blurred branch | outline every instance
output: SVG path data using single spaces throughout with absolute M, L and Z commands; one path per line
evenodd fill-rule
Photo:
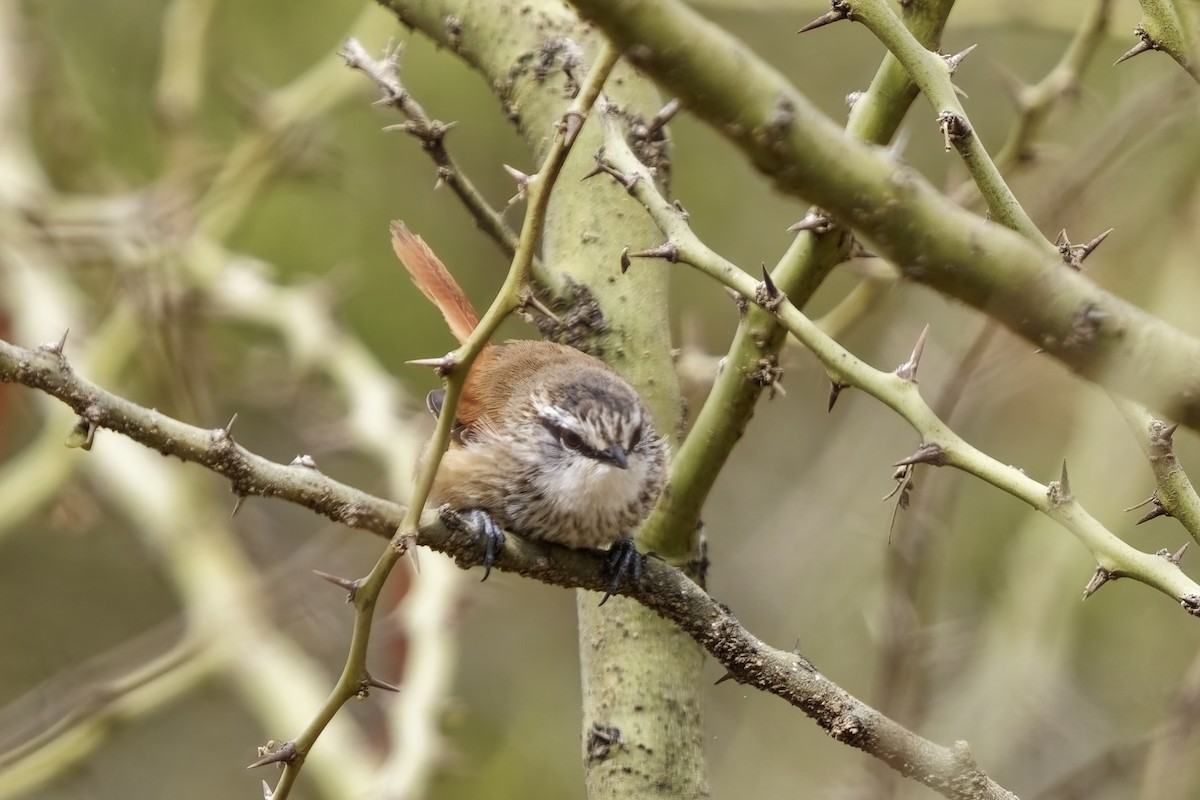
M 629 53 L 632 60 L 704 120 L 731 139 L 782 191 L 806 198 L 869 238 L 870 244 L 908 277 L 983 311 L 1058 358 L 1073 371 L 1137 399 L 1191 427 L 1200 427 L 1200 341 L 1096 287 L 1092 282 L 1063 267 L 1058 254 L 955 206 L 913 171 L 876 150 L 848 140 L 787 81 L 725 33 L 676 0 L 651 4 L 592 0 L 574 1 Z
M 155 91 L 159 119 L 168 135 L 177 136 L 191 128 L 202 103 L 209 42 L 207 34 L 218 0 L 172 0 L 163 12 L 161 53 L 162 62 Z
M 1105 39 L 1113 0 L 1093 0 L 1090 11 L 1083 19 L 1073 38 L 1055 67 L 1039 82 L 1031 86 L 1022 85 L 1017 77 L 1006 71 L 1002 73 L 1016 104 L 1017 116 L 1010 129 L 1008 137 L 995 158 L 996 165 L 1001 171 L 1032 161 L 1031 145 L 1050 113 L 1058 103 L 1074 97 L 1078 93 L 1081 76 Z
M 1194 765 L 1197 740 L 1200 733 L 1200 656 L 1193 659 L 1169 702 L 1167 718 L 1159 730 L 1147 736 L 1143 741 L 1146 745 L 1141 772 L 1141 790 L 1138 797 L 1156 800 L 1182 800 L 1194 796 L 1194 789 L 1187 783 Z
M 350 95 L 358 84 L 334 59 L 323 58 L 287 85 L 257 99 L 254 104 L 256 128 L 242 135 L 229 151 L 218 172 L 200 200 L 197 227 L 215 239 L 224 239 L 242 220 L 267 181 L 275 174 L 289 150 L 284 145 Z M 349 37 L 377 40 L 380 14 L 374 5 L 366 4 L 351 26 Z
M 136 720 L 157 711 L 168 702 L 191 691 L 215 672 L 219 662 L 213 649 L 203 647 L 199 637 L 193 634 L 186 636 L 165 652 L 126 674 L 104 684 L 93 687 L 89 696 L 53 724 L 7 752 L 0 752 L 0 797 L 4 800 L 21 796 L 76 765 L 105 740 L 114 726 Z
M 1065 467 L 1061 478 L 1043 486 L 1015 468 L 1001 463 L 971 446 L 937 417 L 918 392 L 915 376 L 923 341 L 914 349 L 912 358 L 893 372 L 883 372 L 868 366 L 823 333 L 775 288 L 768 275 L 760 282 L 714 254 L 697 239 L 676 210 L 657 191 L 645 166 L 640 163 L 619 136 L 607 137 L 604 156 L 612 173 L 641 201 L 669 241 L 661 250 L 670 251 L 670 260 L 685 262 L 778 316 L 785 326 L 823 362 L 835 386 L 853 386 L 863 389 L 897 412 L 923 437 L 918 451 L 895 466 L 924 463 L 940 466 L 954 466 L 1018 498 L 1074 534 L 1098 562 L 1097 576 L 1109 580 L 1129 576 L 1161 591 L 1179 602 L 1187 612 L 1200 615 L 1200 586 L 1190 579 L 1171 560 L 1137 551 L 1105 528 L 1080 505 L 1070 490 Z M 1087 586 L 1090 596 L 1104 581 Z M 662 253 L 645 253 L 662 258 Z
M 899 771 L 952 798 L 1008 798 L 1012 796 L 980 773 L 963 744 L 945 749 L 916 736 L 846 693 L 814 669 L 802 656 L 768 647 L 743 628 L 731 613 L 675 568 L 655 559 L 647 559 L 641 577 L 621 591 L 680 627 L 724 665 L 735 679 L 781 697 L 804 711 L 837 740 L 878 756 Z M 28 350 L 0 341 L 0 380 L 17 382 L 48 392 L 77 410 L 97 426 L 120 432 L 149 448 L 209 467 L 230 479 L 236 489 L 289 500 L 341 522 L 387 536 L 402 526 L 402 508 L 334 481 L 309 466 L 284 467 L 253 454 L 232 442 L 225 430 L 211 431 L 195 428 L 111 394 L 75 375 L 61 354 L 44 349 Z M 609 581 L 606 554 L 532 542 L 510 535 L 494 566 L 556 585 L 604 591 Z M 434 510 L 421 515 L 417 543 L 451 555 L 462 567 L 482 564 L 483 547 L 470 533 L 446 527 Z M 367 689 L 361 676 L 355 683 L 356 693 Z

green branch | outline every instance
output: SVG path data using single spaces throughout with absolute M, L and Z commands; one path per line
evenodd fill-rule
M 869 239 L 873 248 L 900 268 L 904 275 L 985 312 L 1086 378 L 1141 401 L 1188 426 L 1200 429 L 1200 341 L 1102 290 L 1085 277 L 1063 266 L 1058 254 L 955 206 L 914 171 L 879 150 L 848 139 L 784 78 L 729 35 L 676 0 L 645 4 L 630 0 L 574 0 L 579 7 L 636 60 L 637 64 L 695 113 L 733 141 L 782 191 L 810 200 Z
M 678 211 L 657 192 L 646 169 L 618 137 L 610 136 L 606 144 L 606 159 L 668 237 L 672 259 L 688 263 L 744 297 L 776 314 L 789 331 L 823 362 L 834 383 L 863 389 L 899 414 L 921 435 L 922 444 L 916 453 L 896 465 L 924 463 L 956 467 L 1016 497 L 1068 530 L 1089 550 L 1106 580 L 1129 576 L 1175 599 L 1187 612 L 1200 615 L 1200 586 L 1187 577 L 1172 560 L 1138 551 L 1110 532 L 1081 506 L 1070 491 L 1065 465 L 1061 479 L 1043 485 L 1015 467 L 1003 464 L 975 448 L 943 423 L 920 395 L 915 378 L 921 348 L 919 344 L 909 362 L 893 372 L 883 372 L 864 363 L 824 333 L 767 280 L 759 282 L 730 263 L 716 257 L 682 224 Z

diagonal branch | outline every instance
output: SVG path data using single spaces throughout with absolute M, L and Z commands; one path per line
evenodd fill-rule
M 678 626 L 719 661 L 735 680 L 781 697 L 813 718 L 832 738 L 875 755 L 902 774 L 916 779 L 947 797 L 965 800 L 997 800 L 1014 797 L 980 771 L 963 742 L 947 749 L 914 734 L 838 687 L 799 654 L 770 647 L 744 628 L 728 608 L 716 601 L 681 571 L 655 559 L 648 559 L 640 578 L 621 591 Z M 30 350 L 0 340 L 0 382 L 17 382 L 55 396 L 95 426 L 121 433 L 158 452 L 202 465 L 230 479 L 235 492 L 274 497 L 294 502 L 339 522 L 389 538 L 400 525 L 405 509 L 340 483 L 309 467 L 276 464 L 234 443 L 224 429 L 199 429 L 114 395 L 75 374 L 64 357 L 52 345 Z M 608 584 L 606 554 L 531 542 L 510 535 L 494 566 L 554 585 L 604 591 Z M 481 564 L 482 548 L 474 536 L 447 528 L 433 511 L 423 514 L 417 542 L 454 557 L 461 567 Z

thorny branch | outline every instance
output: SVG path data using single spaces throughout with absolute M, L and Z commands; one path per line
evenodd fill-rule
M 361 72 L 371 79 L 382 92 L 379 103 L 395 108 L 407 118 L 408 122 L 388 128 L 402 131 L 416 138 L 436 166 L 437 176 L 435 187 L 449 186 L 485 232 L 511 257 L 517 248 L 518 235 L 491 205 L 471 179 L 463 171 L 446 147 L 445 136 L 455 123 L 444 123 L 430 117 L 425 110 L 400 81 L 399 72 L 400 46 L 389 49 L 380 60 L 373 58 L 356 38 L 348 38 L 340 53 L 347 66 Z
M 915 381 L 898 372 L 883 372 L 870 367 L 826 335 L 783 296 L 771 291 L 770 281 L 758 281 L 734 265 L 716 256 L 700 241 L 647 177 L 647 168 L 639 162 L 612 124 L 606 127 L 605 158 L 611 171 L 620 175 L 668 239 L 674 260 L 689 264 L 761 307 L 770 308 L 787 328 L 823 362 L 835 387 L 849 385 L 862 389 L 893 409 L 921 435 L 922 444 L 915 454 L 897 464 L 928 463 L 938 466 L 950 465 L 971 474 L 1016 497 L 1065 527 L 1085 545 L 1109 579 L 1128 576 L 1150 585 L 1176 600 L 1189 613 L 1200 616 L 1200 587 L 1181 571 L 1176 563 L 1135 549 L 1113 534 L 1086 511 L 1068 490 L 1065 466 L 1062 479 L 1041 485 L 1014 467 L 1003 464 L 970 445 L 939 419 L 921 396 Z
M 641 577 L 620 591 L 679 626 L 726 668 L 735 680 L 780 697 L 812 717 L 831 737 L 877 756 L 902 774 L 918 780 L 949 798 L 968 800 L 1012 798 L 1012 794 L 990 780 L 975 764 L 964 742 L 946 749 L 903 728 L 828 680 L 802 656 L 766 645 L 743 627 L 734 615 L 680 571 L 656 559 L 647 559 Z M 92 426 L 120 433 L 160 453 L 203 465 L 229 479 L 236 493 L 275 497 L 302 505 L 333 520 L 389 538 L 401 524 L 404 508 L 333 480 L 311 466 L 278 464 L 253 453 L 236 443 L 226 428 L 200 429 L 114 395 L 75 374 L 55 344 L 28 350 L 0 340 L 0 382 L 15 382 L 46 392 L 68 405 Z M 608 585 L 605 555 L 523 540 L 511 535 L 495 561 L 495 569 L 513 572 L 553 585 L 603 591 Z M 482 564 L 482 547 L 472 535 L 446 527 L 435 510 L 422 515 L 416 543 L 446 553 L 464 567 Z M 292 752 L 301 753 L 294 742 Z

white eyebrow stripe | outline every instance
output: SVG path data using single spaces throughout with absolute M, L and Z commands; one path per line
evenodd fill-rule
M 541 419 L 557 427 L 575 430 L 578 428 L 578 420 L 574 417 L 559 407 L 545 402 L 536 397 L 532 398 L 533 408 Z

